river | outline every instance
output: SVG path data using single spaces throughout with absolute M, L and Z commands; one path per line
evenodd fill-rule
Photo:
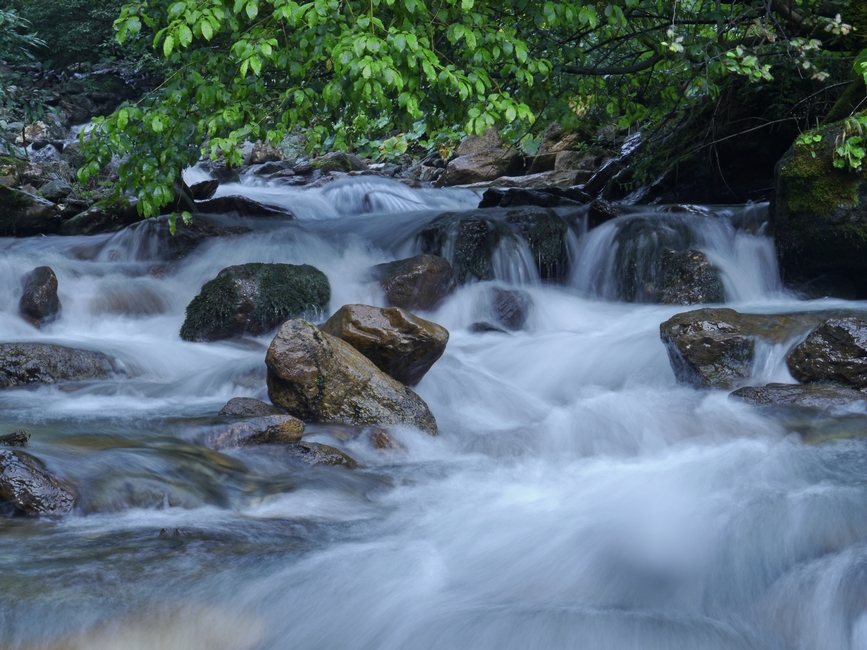
M 395 431 L 403 451 L 379 452 L 361 440 L 338 441 L 329 427 L 308 426 L 309 439 L 339 446 L 361 463 L 360 469 L 299 466 L 271 447 L 215 453 L 192 442 L 231 396 L 266 398 L 264 356 L 271 336 L 203 344 L 179 339 L 185 306 L 222 267 L 248 262 L 310 263 L 325 272 L 332 286 L 331 312 L 346 303 L 385 304 L 365 269 L 419 252 L 415 235 L 440 212 L 475 208 L 479 197 L 469 190 L 413 190 L 393 181 L 360 176 L 306 191 L 250 183 L 220 186 L 220 194 L 239 194 L 292 209 L 298 219 L 248 218 L 225 222 L 254 228 L 249 234 L 211 240 L 177 263 L 164 260 L 153 223 L 106 236 L 0 239 L 0 340 L 49 342 L 104 351 L 118 359 L 128 375 L 113 380 L 0 391 L 0 435 L 22 427 L 32 434 L 28 450 L 76 487 L 78 507 L 67 519 L 0 519 L 0 644 L 3 648 L 424 649 L 864 649 L 867 645 L 867 442 L 857 438 L 807 446 L 785 424 L 717 392 L 678 386 L 659 338 L 659 324 L 687 307 L 616 302 L 612 276 L 614 231 L 623 220 L 663 213 L 639 208 L 589 232 L 579 219 L 570 237 L 571 271 L 563 284 L 542 283 L 524 246 L 498 251 L 496 282 L 464 285 L 435 312 L 421 314 L 450 330 L 449 348 L 416 388 L 437 418 L 440 435 Z M 766 313 L 867 305 L 835 300 L 802 301 L 782 288 L 766 223 L 767 205 L 707 208 L 679 217 L 723 275 L 728 307 Z M 22 274 L 48 264 L 58 277 L 63 317 L 39 331 L 16 315 Z M 473 333 L 470 324 L 491 319 L 485 296 L 490 285 L 523 288 L 533 304 L 524 331 Z M 754 382 L 793 381 L 784 366 L 784 348 L 764 351 Z

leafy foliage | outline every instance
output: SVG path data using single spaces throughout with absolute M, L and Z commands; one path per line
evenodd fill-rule
M 741 80 L 756 87 L 778 82 L 779 76 L 816 87 L 849 66 L 836 63 L 850 53 L 855 34 L 843 15 L 822 16 L 818 0 L 598 0 L 525 1 L 521 0 L 222 0 L 135 0 L 124 7 L 115 25 L 120 42 L 154 47 L 171 71 L 163 85 L 136 105 L 125 106 L 101 123 L 88 147 L 92 159 L 82 174 L 93 174 L 114 155 L 129 155 L 118 171 L 124 188 L 138 193 L 143 214 L 154 215 L 175 200 L 178 172 L 204 155 L 241 164 L 241 143 L 248 138 L 279 142 L 293 128 L 305 127 L 309 145 L 394 155 L 424 135 L 428 145 L 453 141 L 462 132 L 481 133 L 489 126 L 505 126 L 504 134 L 516 141 L 531 132 L 537 121 L 559 120 L 565 128 L 614 121 L 623 129 L 639 125 L 657 131 L 688 118 L 695 108 L 716 101 Z

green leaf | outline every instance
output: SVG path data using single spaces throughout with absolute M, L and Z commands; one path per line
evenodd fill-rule
M 201 22 L 201 31 L 202 35 L 205 40 L 210 41 L 213 35 L 213 30 L 211 24 L 206 20 Z
M 117 128 L 121 130 L 125 129 L 128 123 L 129 119 L 129 114 L 128 110 L 124 108 L 118 112 L 117 121 Z
M 174 47 L 174 36 L 170 33 L 165 39 L 163 45 L 163 52 L 165 57 L 168 58 L 171 54 Z
M 246 3 L 245 11 L 247 15 L 250 20 L 254 20 L 258 14 L 258 3 L 251 1 Z

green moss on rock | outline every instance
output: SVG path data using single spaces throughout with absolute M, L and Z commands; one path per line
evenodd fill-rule
M 322 314 L 330 299 L 330 285 L 326 276 L 316 268 L 309 265 L 251 263 L 225 268 L 212 280 L 206 283 L 187 307 L 185 320 L 180 333 L 182 339 L 193 341 L 216 340 L 244 334 L 259 335 L 276 328 L 284 321 L 301 316 Z

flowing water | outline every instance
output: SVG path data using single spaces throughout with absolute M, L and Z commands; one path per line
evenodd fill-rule
M 212 240 L 178 262 L 164 260 L 154 224 L 94 237 L 0 239 L 0 340 L 49 342 L 104 351 L 120 360 L 128 376 L 105 381 L 0 391 L 0 435 L 22 427 L 32 434 L 29 450 L 77 488 L 77 514 L 61 520 L 0 519 L 0 645 L 4 648 L 307 648 L 867 649 L 867 442 L 857 439 L 807 446 L 781 423 L 715 392 L 677 386 L 659 335 L 659 324 L 685 307 L 615 302 L 616 233 L 631 220 L 661 218 L 722 270 L 728 306 L 745 311 L 775 312 L 857 305 L 840 301 L 801 301 L 781 289 L 763 206 L 695 210 L 689 216 L 638 209 L 589 232 L 579 217 L 570 236 L 571 272 L 562 284 L 541 283 L 525 244 L 498 251 L 495 282 L 467 284 L 427 317 L 450 329 L 447 352 L 416 388 L 439 421 L 437 438 L 410 430 L 395 431 L 403 451 L 379 452 L 362 440 L 336 440 L 332 428 L 309 426 L 309 439 L 338 445 L 361 462 L 360 469 L 308 467 L 291 462 L 275 446 L 216 454 L 192 442 L 233 395 L 266 398 L 263 359 L 270 337 L 211 343 L 186 343 L 177 336 L 187 303 L 222 267 L 247 262 L 311 263 L 327 273 L 333 292 L 330 310 L 354 301 L 382 306 L 384 298 L 365 272 L 372 265 L 418 253 L 417 233 L 440 212 L 475 208 L 479 196 L 467 190 L 412 190 L 396 182 L 361 177 L 305 191 L 245 183 L 219 189 L 290 208 L 299 218 L 226 220 L 254 229 L 250 234 Z M 21 276 L 37 265 L 50 265 L 58 276 L 63 317 L 37 332 L 16 315 Z M 469 325 L 490 319 L 489 286 L 521 286 L 533 304 L 525 330 L 513 333 L 472 333 Z M 790 381 L 780 345 L 761 350 L 755 382 Z

